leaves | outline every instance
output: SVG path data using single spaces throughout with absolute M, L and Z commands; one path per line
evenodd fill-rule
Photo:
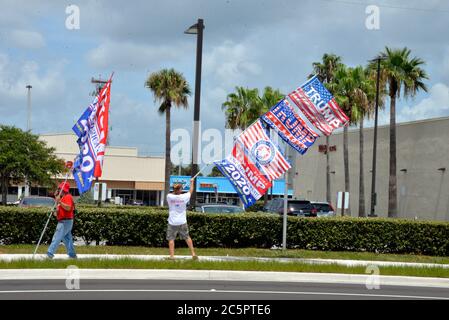
M 0 176 L 5 180 L 8 185 L 11 181 L 18 182 L 22 182 L 26 179 L 32 183 L 43 185 L 48 185 L 52 184 L 52 177 L 60 173 L 64 170 L 64 161 L 56 157 L 54 153 L 55 149 L 46 146 L 46 143 L 40 140 L 38 136 L 14 127 L 1 125 L 0 128 Z
M 306 218 L 288 217 L 287 246 L 292 248 L 333 251 L 348 251 L 390 253 L 409 253 L 442 256 L 449 256 L 449 223 L 443 222 L 356 218 Z M 163 247 L 167 246 L 165 235 L 168 215 L 167 210 L 155 208 L 88 208 L 80 206 L 74 225 L 74 236 L 90 241 L 104 241 L 109 245 L 125 245 Z M 197 247 L 225 247 L 230 248 L 247 247 L 270 248 L 274 245 L 278 246 L 282 245 L 282 217 L 274 214 L 248 213 L 241 215 L 220 215 L 189 212 L 187 217 L 191 237 Z M 0 211 L 0 243 L 9 244 L 35 243 L 38 239 L 49 213 L 44 209 L 24 209 L 12 207 L 2 207 Z M 49 243 L 55 227 L 55 220 L 52 219 L 43 241 Z M 179 245 L 185 246 L 184 241 L 179 241 Z

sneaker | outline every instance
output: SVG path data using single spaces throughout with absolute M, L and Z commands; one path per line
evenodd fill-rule
M 165 259 L 167 260 L 174 261 L 175 259 L 175 257 L 174 256 L 170 256 Z
M 197 255 L 193 255 L 195 256 L 192 256 L 192 260 L 198 260 L 198 256 Z
M 47 253 L 45 256 L 45 259 L 49 260 L 53 259 L 54 256 Z

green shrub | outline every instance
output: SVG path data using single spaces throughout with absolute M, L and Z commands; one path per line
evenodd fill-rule
M 336 251 L 365 251 L 383 253 L 409 253 L 442 256 L 449 256 L 449 223 L 405 220 L 358 218 L 306 218 L 288 217 L 287 245 L 291 248 Z M 83 239 L 87 242 L 104 241 L 109 245 L 129 245 L 158 247 L 167 245 L 165 237 L 168 214 L 166 209 L 154 208 L 92 208 L 80 207 L 78 215 L 75 220 L 74 236 Z M 282 241 L 282 217 L 276 215 L 261 213 L 247 213 L 240 215 L 218 215 L 189 212 L 188 219 L 191 236 L 197 247 L 251 247 L 270 248 L 274 245 L 280 246 Z M 24 209 L 13 207 L 0 207 L 0 244 L 28 244 L 37 242 L 49 212 L 42 209 Z M 56 223 L 53 217 L 43 241 L 48 243 L 51 239 Z

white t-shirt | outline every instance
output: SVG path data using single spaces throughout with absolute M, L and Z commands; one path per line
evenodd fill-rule
M 186 214 L 186 206 L 190 199 L 192 193 L 188 192 L 187 193 L 176 195 L 171 193 L 167 195 L 167 200 L 169 208 L 169 214 L 168 223 L 171 225 L 181 225 L 187 223 Z

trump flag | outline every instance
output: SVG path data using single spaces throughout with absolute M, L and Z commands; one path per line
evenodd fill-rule
M 288 95 L 288 96 L 298 107 L 311 123 L 314 126 L 325 135 L 328 136 L 336 129 L 349 124 L 349 119 L 340 108 L 332 95 L 317 78 L 315 75 L 304 84 Z
M 108 120 L 110 97 L 110 92 L 112 76 L 101 90 L 76 123 L 72 129 L 78 137 L 77 141 L 80 148 L 80 152 L 75 161 L 73 175 L 81 194 L 89 190 L 95 177 L 101 177 L 106 144 L 108 132 Z
M 268 177 L 270 181 L 277 179 L 289 169 L 291 168 L 290 164 L 285 158 L 279 149 L 271 140 L 267 135 L 260 119 L 259 119 L 249 127 L 237 138 L 236 143 L 240 143 L 245 149 L 245 151 L 251 161 L 260 168 L 261 171 Z
M 262 116 L 262 120 L 266 123 L 279 134 L 279 136 L 293 148 L 301 154 L 304 154 L 308 149 L 314 143 L 318 136 L 316 132 L 308 126 L 294 110 L 291 106 L 288 101 L 284 99 L 270 109 L 267 113 Z

